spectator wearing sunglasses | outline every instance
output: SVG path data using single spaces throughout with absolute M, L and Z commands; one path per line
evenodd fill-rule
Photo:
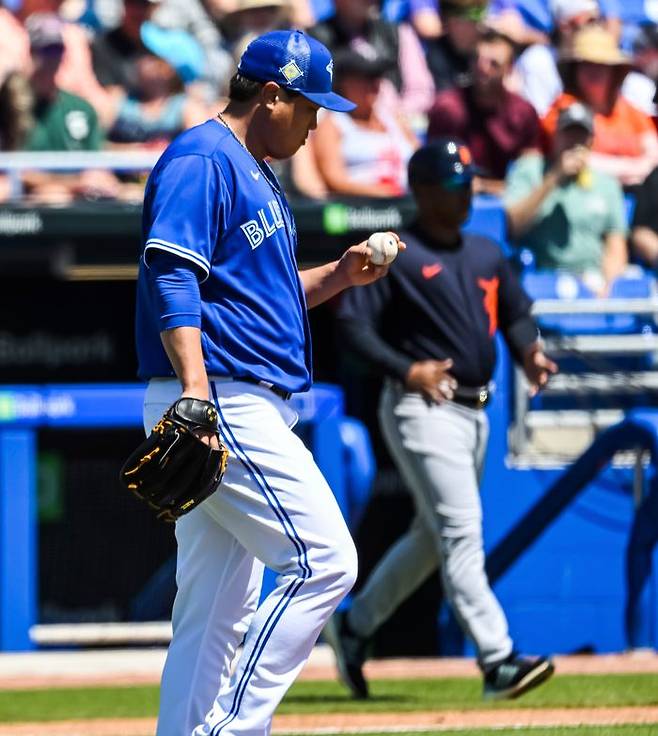
M 547 114 L 552 104 L 563 91 L 563 84 L 557 67 L 558 49 L 569 48 L 576 33 L 586 26 L 601 21 L 599 5 L 595 0 L 553 0 L 551 8 L 554 25 L 551 45 L 540 43 L 534 44 L 525 49 L 519 57 L 515 66 L 515 71 L 519 79 L 520 94 L 532 104 L 540 117 Z

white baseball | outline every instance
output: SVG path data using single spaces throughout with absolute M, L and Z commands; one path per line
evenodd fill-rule
M 374 265 L 383 265 L 391 263 L 398 256 L 398 245 L 397 241 L 390 233 L 380 232 L 376 232 L 369 237 L 367 244 L 372 252 L 369 259 Z

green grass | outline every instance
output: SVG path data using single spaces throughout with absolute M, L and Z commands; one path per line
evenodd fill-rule
M 649 705 L 658 705 L 658 674 L 631 675 L 560 676 L 518 700 L 485 705 L 481 698 L 481 683 L 479 679 L 380 680 L 371 683 L 372 697 L 366 701 L 354 701 L 348 697 L 344 688 L 336 682 L 299 682 L 293 686 L 278 712 L 283 713 L 382 712 L 391 711 L 408 712 L 426 710 L 457 709 L 466 710 L 487 708 L 585 707 Z M 0 722 L 122 717 L 140 717 L 155 716 L 159 697 L 157 687 L 127 687 L 0 691 Z
M 366 701 L 354 701 L 346 697 L 344 688 L 333 682 L 298 682 L 291 690 L 279 709 L 280 713 L 415 711 L 421 710 L 538 707 L 586 707 L 631 705 L 658 705 L 658 674 L 631 675 L 559 676 L 519 700 L 485 704 L 481 699 L 481 680 L 456 678 L 411 680 L 380 680 L 371 683 L 371 698 Z
M 511 734 L 511 736 L 656 736 L 656 725 L 619 725 L 617 726 L 596 726 L 586 727 L 580 726 L 568 727 L 524 728 L 514 729 L 510 733 L 510 729 L 488 729 L 437 731 L 425 731 L 419 732 L 405 731 L 403 736 L 496 736 L 500 734 Z M 367 733 L 359 732 L 358 736 L 392 736 L 391 733 Z M 336 732 L 346 734 L 349 732 Z

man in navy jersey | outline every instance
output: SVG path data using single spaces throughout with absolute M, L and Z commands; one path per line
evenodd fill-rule
M 343 338 L 350 348 L 386 379 L 380 402 L 379 419 L 386 445 L 415 501 L 416 517 L 409 529 L 377 564 L 347 612 L 334 616 L 326 630 L 336 650 L 340 673 L 356 698 L 368 697 L 368 687 L 362 671 L 368 638 L 415 589 L 440 566 L 445 595 L 465 633 L 474 641 L 484 678 L 484 695 L 488 698 L 513 698 L 547 679 L 554 672 L 550 659 L 520 656 L 514 650 L 503 611 L 490 588 L 484 568 L 481 511 L 478 484 L 486 449 L 488 426 L 484 409 L 495 364 L 495 332 L 500 328 L 515 359 L 522 365 L 534 393 L 557 368 L 543 353 L 536 326 L 530 314 L 531 303 L 498 245 L 482 236 L 461 232 L 470 208 L 473 168 L 469 151 L 459 140 L 443 138 L 416 151 L 408 165 L 409 183 L 419 210 L 415 223 L 402 235 L 408 246 L 404 256 L 393 264 L 388 279 L 344 295 L 339 313 Z
M 296 264 L 296 228 L 286 199 L 266 160 L 293 156 L 315 126 L 319 107 L 348 112 L 354 105 L 331 91 L 334 62 L 323 45 L 299 31 L 273 31 L 250 42 L 231 81 L 228 107 L 216 118 L 183 133 L 167 149 L 152 171 L 145 193 L 136 326 L 140 376 L 148 381 L 143 417 L 148 431 L 172 402 L 182 396 L 214 401 L 218 409 L 220 435 L 230 453 L 227 471 L 216 493 L 177 522 L 177 593 L 173 613 L 173 633 L 162 680 L 157 736 L 197 736 L 268 733 L 276 706 L 301 669 L 323 625 L 354 582 L 357 564 L 355 549 L 334 497 L 308 451 L 291 429 L 297 418 L 287 401 L 291 393 L 308 390 L 311 384 L 311 345 L 306 311 L 350 286 L 371 283 L 387 270 L 369 263 L 366 242 L 352 247 L 337 261 L 299 273 Z M 258 606 L 263 564 L 279 572 L 276 589 Z M 236 665 L 232 660 L 241 641 L 244 649 Z

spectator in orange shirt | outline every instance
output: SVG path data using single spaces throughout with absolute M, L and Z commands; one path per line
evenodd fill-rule
M 554 134 L 559 112 L 576 101 L 583 102 L 595 112 L 593 149 L 590 159 L 592 168 L 614 176 L 625 186 L 636 185 L 643 181 L 658 161 L 658 136 L 651 119 L 621 96 L 620 92 L 623 81 L 631 67 L 629 58 L 618 49 L 615 39 L 606 29 L 598 26 L 588 26 L 574 36 L 572 48 L 563 55 L 560 66 L 566 90 L 554 103 L 542 123 L 547 145 Z

